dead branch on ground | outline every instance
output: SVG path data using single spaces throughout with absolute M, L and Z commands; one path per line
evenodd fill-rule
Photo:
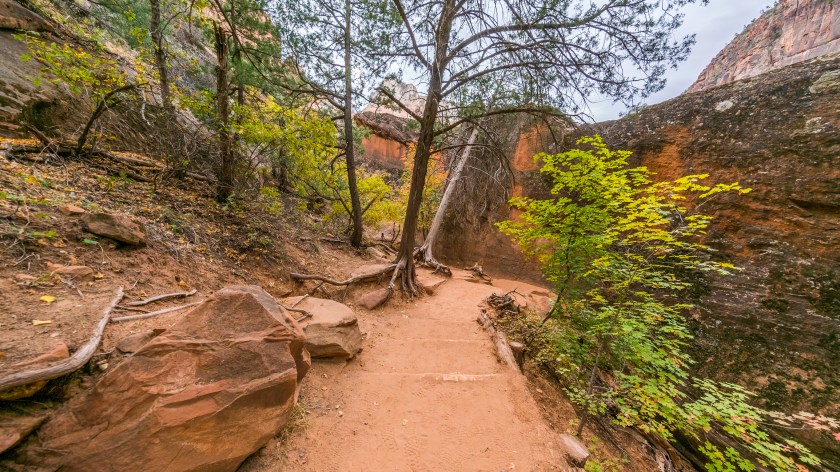
M 104 309 L 102 317 L 94 330 L 92 337 L 71 356 L 59 364 L 15 373 L 0 379 L 0 390 L 2 390 L 52 379 L 74 372 L 86 364 L 94 354 L 100 343 L 106 326 L 111 318 L 111 314 L 115 306 L 120 302 L 124 295 L 123 287 L 119 287 L 108 306 Z
M 137 320 L 141 319 L 145 319 L 191 307 L 198 305 L 204 302 L 204 300 L 200 301 L 163 309 L 147 313 L 142 314 L 117 317 L 111 319 L 112 322 L 119 322 Z
M 154 302 L 171 298 L 175 298 L 186 297 L 191 296 L 197 293 L 196 288 L 188 292 L 179 292 L 154 296 L 147 299 L 133 302 L 125 303 L 124 306 L 130 307 L 134 307 L 146 305 Z
M 494 343 L 499 359 L 514 371 L 521 372 L 521 368 L 507 339 L 504 333 L 497 329 L 493 322 L 483 308 L 478 317 L 477 320 L 490 335 Z
M 481 279 L 485 281 L 489 284 L 492 283 L 492 278 L 485 273 L 484 272 L 482 267 L 477 262 L 472 266 L 463 268 L 468 271 L 470 271 L 476 276 Z

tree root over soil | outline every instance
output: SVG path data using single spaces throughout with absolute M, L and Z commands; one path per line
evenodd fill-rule
M 431 249 L 430 245 L 425 244 L 420 248 L 416 249 L 414 253 L 414 258 L 416 263 L 422 266 L 433 270 L 433 273 L 441 273 L 448 277 L 452 277 L 452 272 L 450 268 L 436 260 Z
M 103 311 L 103 316 L 94 330 L 92 337 L 71 356 L 59 364 L 15 373 L 0 379 L 0 391 L 9 389 L 42 381 L 49 380 L 74 372 L 86 364 L 91 358 L 100 344 L 105 329 L 111 318 L 112 311 L 124 296 L 123 288 L 119 287 L 110 303 Z
M 352 284 L 374 280 L 396 268 L 398 264 L 391 264 L 380 270 L 367 274 L 363 274 L 343 280 L 338 280 L 316 274 L 311 274 L 291 273 L 290 276 L 293 280 L 298 281 L 314 280 L 336 286 L 347 286 Z

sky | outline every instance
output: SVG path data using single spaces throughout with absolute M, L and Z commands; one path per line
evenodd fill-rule
M 727 44 L 766 8 L 774 4 L 776 0 L 711 0 L 707 6 L 693 4 L 686 7 L 684 23 L 678 32 L 680 36 L 696 33 L 696 42 L 688 59 L 680 64 L 676 70 L 670 70 L 666 73 L 667 83 L 664 89 L 645 100 L 645 104 L 652 105 L 664 101 L 679 95 L 689 87 L 720 50 Z M 609 100 L 590 104 L 593 117 L 598 122 L 617 118 L 624 110 L 620 104 L 614 104 Z

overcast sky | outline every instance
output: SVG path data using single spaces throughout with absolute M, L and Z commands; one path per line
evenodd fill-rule
M 706 7 L 693 4 L 685 8 L 685 22 L 679 31 L 680 35 L 696 34 L 696 43 L 689 58 L 676 69 L 667 72 L 667 84 L 663 90 L 645 100 L 648 105 L 656 104 L 679 95 L 687 89 L 721 49 L 727 44 L 766 8 L 774 4 L 776 0 L 711 0 Z M 593 104 L 591 106 L 595 121 L 615 119 L 624 111 L 621 105 L 614 105 L 609 100 Z

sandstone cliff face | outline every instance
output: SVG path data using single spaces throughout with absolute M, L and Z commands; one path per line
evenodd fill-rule
M 836 392 L 840 390 L 840 54 L 800 63 L 756 77 L 673 99 L 617 121 L 603 123 L 584 128 L 577 135 L 599 133 L 611 148 L 634 151 L 632 165 L 646 165 L 664 181 L 688 174 L 709 173 L 714 182 L 738 182 L 754 191 L 744 196 L 729 196 L 707 203 L 702 211 L 715 215 L 706 242 L 720 252 L 719 256 L 741 268 L 734 276 L 703 279 L 693 296 L 699 309 L 691 314 L 696 337 L 693 349 L 698 374 L 743 385 L 759 394 L 758 401 L 768 408 L 790 412 L 811 411 L 837 417 L 840 413 Z M 497 199 L 485 223 L 446 226 L 441 253 L 457 260 L 481 261 L 488 270 L 536 277 L 537 265 L 523 258 L 516 247 L 494 229 L 491 223 L 516 215 Z M 506 151 L 515 175 L 513 195 L 545 196 L 546 186 L 530 157 L 541 151 L 553 151 L 546 127 L 540 125 L 522 126 Z M 836 441 L 827 435 L 798 432 L 799 438 L 830 461 L 840 464 Z M 564 148 L 574 145 L 574 136 L 567 137 Z
M 840 3 L 823 0 L 780 0 L 773 8 L 767 11 L 746 28 L 718 54 L 700 75 L 695 83 L 687 91 L 696 92 L 760 74 L 764 72 L 810 59 L 840 51 Z

